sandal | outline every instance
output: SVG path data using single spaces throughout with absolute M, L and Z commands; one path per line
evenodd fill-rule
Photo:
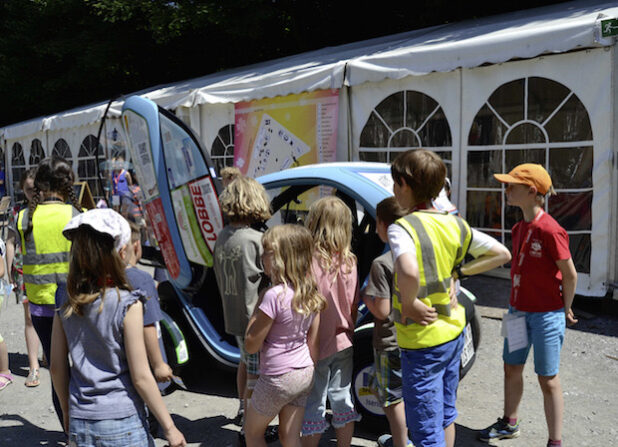
M 29 369 L 29 373 L 26 379 L 25 384 L 26 387 L 35 387 L 40 385 L 40 380 L 39 371 L 37 368 Z
M 11 374 L 10 373 L 6 374 L 1 374 L 0 372 L 0 391 L 4 389 L 10 384 L 13 382 L 13 378 Z

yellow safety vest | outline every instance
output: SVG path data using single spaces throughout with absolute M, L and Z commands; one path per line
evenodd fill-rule
M 424 303 L 435 308 L 438 313 L 438 320 L 426 326 L 422 326 L 408 319 L 406 324 L 401 322 L 401 302 L 396 273 L 394 277 L 394 291 L 392 303 L 398 343 L 402 349 L 421 349 L 437 346 L 453 340 L 460 335 L 465 326 L 465 309 L 461 306 L 451 310 L 449 292 L 452 269 L 463 260 L 468 250 L 472 237 L 470 226 L 462 219 L 451 214 L 423 211 L 418 211 L 397 220 L 396 223 L 405 229 L 414 240 L 419 271 L 420 286 L 418 296 Z
M 24 234 L 28 227 L 29 215 L 29 210 L 25 209 L 19 212 L 17 226 L 21 239 L 21 250 L 23 257 L 23 278 L 28 300 L 37 305 L 54 305 L 57 286 L 58 282 L 66 282 L 69 266 L 69 255 L 71 244 L 62 233 L 64 228 L 71 218 L 80 212 L 71 205 L 58 203 L 38 204 L 33 214 L 33 230 L 26 241 Z

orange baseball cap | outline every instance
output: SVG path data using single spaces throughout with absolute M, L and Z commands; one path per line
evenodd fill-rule
M 545 195 L 550 189 L 552 185 L 551 177 L 541 164 L 537 164 L 527 163 L 518 165 L 507 174 L 494 174 L 494 176 L 500 183 L 509 183 L 529 185 L 535 187 L 540 194 Z

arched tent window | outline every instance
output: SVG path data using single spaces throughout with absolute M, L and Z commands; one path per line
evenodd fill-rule
M 38 139 L 34 139 L 31 144 L 29 160 L 29 167 L 36 167 L 39 163 L 39 162 L 45 158 L 45 153 L 41 141 Z
M 551 175 L 558 196 L 549 196 L 544 208 L 569 232 L 571 252 L 578 271 L 584 273 L 590 272 L 593 185 L 592 180 L 593 156 L 593 141 L 592 128 L 587 110 L 577 96 L 564 85 L 547 78 L 531 77 L 514 80 L 495 90 L 477 113 L 468 136 L 467 157 L 467 175 L 466 216 L 471 225 L 487 232 L 511 247 L 510 229 L 522 217 L 519 208 L 506 205 L 504 197 L 505 186 L 496 181 L 491 174 L 499 172 L 508 172 L 518 164 L 530 162 L 543 165 Z
M 19 186 L 19 182 L 23 174 L 26 170 L 26 164 L 22 146 L 21 144 L 16 142 L 13 145 L 11 149 L 11 161 L 12 183 L 15 200 L 19 201 L 23 200 L 23 194 Z
M 72 154 L 70 148 L 68 144 L 64 139 L 60 138 L 55 143 L 51 154 L 65 159 L 68 163 L 72 164 Z
M 432 97 L 417 91 L 404 90 L 392 94 L 380 102 L 371 113 L 361 133 L 360 139 L 359 156 L 361 160 L 368 161 L 391 162 L 399 152 L 422 147 L 438 153 L 446 163 L 451 177 L 452 143 L 452 138 L 449 124 L 442 108 Z
M 218 134 L 213 143 L 210 154 L 212 160 L 215 165 L 218 173 L 223 168 L 227 166 L 233 166 L 234 156 L 234 125 L 230 124 L 222 127 L 219 131 Z
M 97 169 L 96 165 L 97 161 L 97 153 L 102 154 L 102 149 L 101 145 L 97 143 L 96 137 L 92 135 L 88 135 L 82 142 L 78 154 L 78 166 L 77 173 L 79 181 L 87 181 L 93 197 L 97 199 L 103 197 L 103 193 L 100 188 L 97 175 Z

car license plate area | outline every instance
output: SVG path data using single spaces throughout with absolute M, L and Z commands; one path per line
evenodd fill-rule
M 472 329 L 470 323 L 468 323 L 465 329 L 464 334 L 464 345 L 461 356 L 461 367 L 465 368 L 472 359 L 474 355 L 475 351 L 473 341 L 472 333 Z

